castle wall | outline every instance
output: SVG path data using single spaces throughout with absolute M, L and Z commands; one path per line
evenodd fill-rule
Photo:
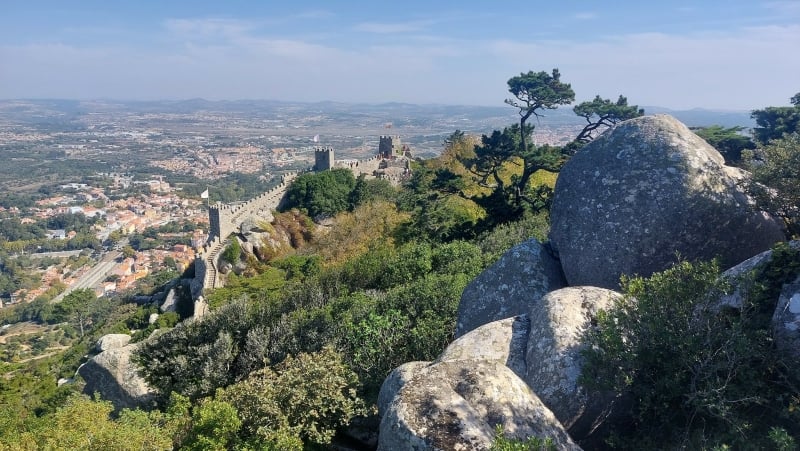
M 197 257 L 195 268 L 195 279 L 191 282 L 192 294 L 195 299 L 202 295 L 203 289 L 214 288 L 221 285 L 216 259 L 227 243 L 229 235 L 239 231 L 243 221 L 251 216 L 272 220 L 272 212 L 282 206 L 288 188 L 300 172 L 284 173 L 281 183 L 267 192 L 247 201 L 234 204 L 217 203 L 209 208 L 210 229 L 209 240 L 204 247 L 204 251 Z M 334 167 L 350 169 L 356 178 L 361 175 L 384 178 L 395 184 L 399 184 L 402 179 L 403 171 L 391 171 L 387 172 L 387 168 L 407 167 L 407 161 L 386 160 L 381 152 L 369 159 L 355 162 L 335 162 L 333 149 L 328 148 L 315 152 L 315 168 L 322 167 L 329 169 Z M 389 149 L 389 156 L 400 154 L 402 147 L 398 137 L 381 136 L 380 149 Z

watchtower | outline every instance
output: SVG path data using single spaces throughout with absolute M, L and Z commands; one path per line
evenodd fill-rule
M 223 240 L 234 231 L 234 227 L 232 224 L 231 219 L 232 215 L 230 206 L 218 202 L 214 205 L 209 205 L 209 211 L 210 229 L 209 238 L 212 239 L 216 237 Z
M 333 148 L 329 147 L 315 147 L 315 158 L 314 171 L 318 172 L 333 169 L 335 161 L 334 158 L 334 152 Z
M 395 135 L 396 136 L 380 136 L 379 140 L 379 144 L 378 155 L 382 158 L 390 159 L 394 156 L 398 156 L 402 155 L 402 146 L 401 142 L 400 137 Z

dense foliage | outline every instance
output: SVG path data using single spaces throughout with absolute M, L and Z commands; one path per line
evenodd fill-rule
M 756 120 L 757 127 L 753 130 L 755 140 L 761 144 L 766 144 L 772 140 L 779 139 L 785 134 L 800 133 L 800 93 L 793 96 L 790 100 L 793 106 L 789 107 L 768 107 L 761 109 L 752 111 L 751 117 Z
M 338 168 L 318 173 L 304 174 L 297 177 L 287 191 L 284 209 L 301 208 L 313 218 L 324 216 L 330 217 L 338 213 L 349 209 L 351 205 L 350 199 L 356 185 L 356 181 L 351 170 Z M 361 198 L 361 193 L 355 196 Z
M 611 444 L 622 449 L 682 448 L 697 449 L 724 445 L 736 448 L 777 448 L 776 440 L 797 440 L 800 436 L 797 407 L 800 396 L 799 381 L 773 347 L 770 322 L 781 286 L 800 275 L 800 253 L 784 245 L 775 249 L 772 261 L 756 274 L 750 274 L 750 283 L 740 288 L 746 295 L 740 309 L 721 304 L 720 299 L 730 288 L 715 264 L 681 262 L 670 269 L 647 278 L 623 279 L 625 296 L 609 310 L 598 315 L 596 329 L 590 331 L 583 378 L 587 386 L 615 392 L 630 404 L 630 412 L 622 412 L 627 421 L 612 426 Z
M 800 131 L 771 141 L 767 144 L 758 147 L 748 158 L 748 168 L 752 175 L 751 183 L 749 187 L 760 208 L 782 218 L 792 236 L 800 236 Z

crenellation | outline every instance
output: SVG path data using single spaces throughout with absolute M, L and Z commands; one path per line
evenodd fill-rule
M 202 287 L 198 289 L 192 288 L 192 294 L 195 299 L 202 294 L 202 289 L 216 287 L 221 283 L 215 259 L 228 243 L 228 236 L 241 228 L 241 219 L 249 215 L 272 218 L 272 211 L 277 209 L 283 204 L 288 187 L 297 176 L 316 170 L 327 170 L 336 167 L 348 168 L 357 177 L 361 175 L 385 179 L 395 184 L 399 183 L 409 172 L 409 165 L 403 154 L 405 150 L 400 144 L 400 137 L 389 137 L 381 136 L 383 147 L 389 146 L 392 150 L 387 154 L 379 153 L 366 160 L 358 160 L 354 163 L 341 162 L 337 165 L 332 148 L 319 148 L 315 150 L 315 167 L 308 170 L 288 172 L 282 175 L 280 184 L 248 201 L 226 204 L 219 202 L 209 206 L 210 234 L 202 254 L 197 257 L 194 284 L 199 284 L 202 280 Z M 400 174 L 387 172 L 388 168 L 405 168 Z M 399 150 L 395 151 L 393 146 L 399 146 Z

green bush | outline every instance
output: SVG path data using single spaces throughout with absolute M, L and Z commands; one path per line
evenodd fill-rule
M 232 264 L 236 264 L 240 260 L 242 253 L 241 245 L 239 244 L 239 240 L 234 236 L 230 241 L 230 243 L 225 249 L 222 254 L 222 259 L 227 262 Z
M 347 169 L 333 169 L 317 173 L 300 175 L 293 182 L 287 191 L 284 207 L 284 211 L 294 208 L 304 210 L 313 218 L 320 216 L 332 216 L 349 208 L 351 193 L 356 185 L 356 181 L 351 171 Z
M 756 283 L 746 289 L 748 295 L 741 310 L 720 306 L 720 297 L 729 289 L 716 264 L 680 262 L 670 269 L 647 278 L 623 278 L 624 297 L 609 310 L 598 315 L 597 328 L 589 332 L 582 381 L 589 387 L 614 391 L 631 402 L 630 424 L 612 425 L 614 445 L 624 448 L 705 448 L 730 444 L 736 448 L 771 447 L 770 430 L 783 426 L 791 437 L 797 437 L 800 432 L 796 407 L 799 394 L 796 379 L 773 350 L 770 321 L 780 287 L 798 274 L 799 257 L 785 248 L 776 249 L 772 263 L 753 277 Z M 795 276 L 788 277 L 793 267 Z
M 551 438 L 543 439 L 536 437 L 530 437 L 524 440 L 507 438 L 504 434 L 502 426 L 498 425 L 495 430 L 495 436 L 490 451 L 556 451 L 556 447 Z
M 291 441 L 291 436 L 306 443 L 329 444 L 338 427 L 349 423 L 352 418 L 365 412 L 363 404 L 356 394 L 357 376 L 343 364 L 341 355 L 330 347 L 325 347 L 318 353 L 289 356 L 280 365 L 255 372 L 243 381 L 233 385 L 222 392 L 217 396 L 238 409 L 245 438 L 277 447 L 278 443 Z
M 794 236 L 800 235 L 800 132 L 786 135 L 782 138 L 773 140 L 752 152 L 747 153 L 747 166 L 753 176 L 748 190 L 757 201 L 759 208 L 763 209 L 784 220 L 790 234 Z

